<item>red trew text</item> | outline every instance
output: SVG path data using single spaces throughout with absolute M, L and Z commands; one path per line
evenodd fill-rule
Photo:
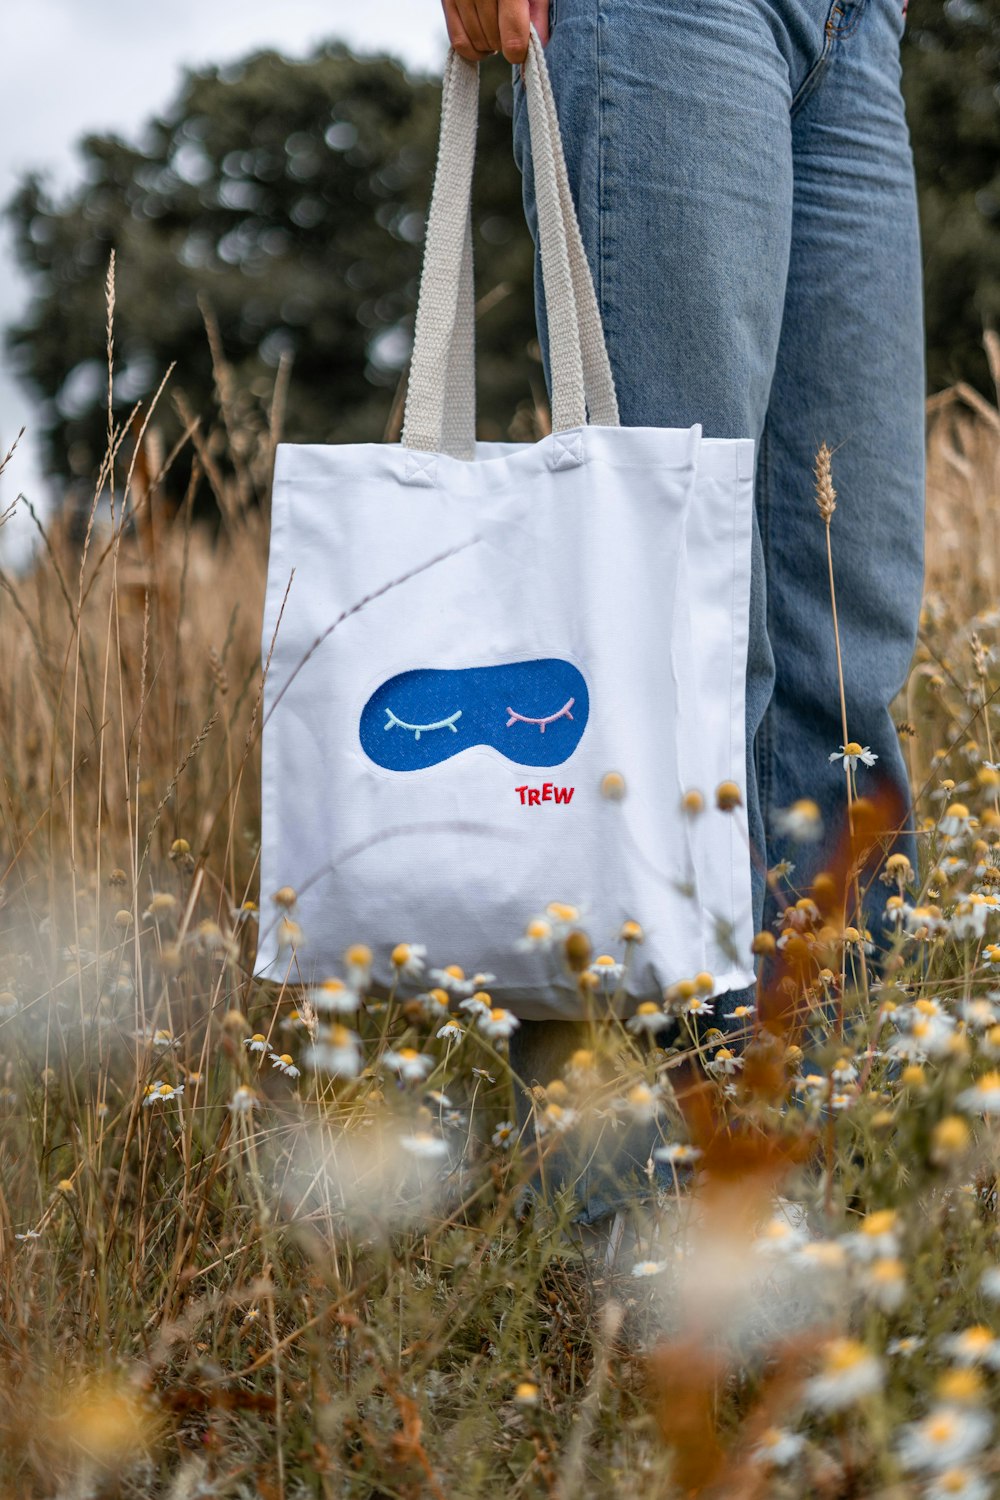
M 553 801 L 557 803 L 569 804 L 576 788 L 557 786 L 551 783 L 544 783 L 541 788 L 525 786 L 515 787 L 522 806 L 538 806 L 542 803 Z

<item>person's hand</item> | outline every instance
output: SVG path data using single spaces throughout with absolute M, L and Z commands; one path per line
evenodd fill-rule
M 523 63 L 527 55 L 529 35 L 529 22 L 533 22 L 543 46 L 549 41 L 548 22 L 549 0 L 442 0 L 450 41 L 456 52 L 468 61 L 477 62 L 499 51 L 509 63 Z

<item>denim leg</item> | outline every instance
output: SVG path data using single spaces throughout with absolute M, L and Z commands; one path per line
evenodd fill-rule
M 858 767 L 858 794 L 870 794 L 887 778 L 909 807 L 908 775 L 889 707 L 905 681 L 916 638 L 923 580 L 924 432 L 925 371 L 921 255 L 912 157 L 899 80 L 903 0 L 870 0 L 848 11 L 829 48 L 822 79 L 799 102 L 791 121 L 795 187 L 791 254 L 782 330 L 760 458 L 758 501 L 768 581 L 767 627 L 776 658 L 776 684 L 758 743 L 759 787 L 766 825 L 775 809 L 805 796 L 819 802 L 829 834 L 820 845 L 795 846 L 769 829 L 769 857 L 795 861 L 794 884 L 807 886 L 843 825 L 846 791 L 843 765 L 828 759 L 843 737 L 824 530 L 813 503 L 810 469 L 816 449 L 824 439 L 832 449 L 837 508 L 832 521 L 833 566 L 843 663 L 848 736 L 879 755 L 875 768 Z M 887 889 L 876 878 L 865 901 L 865 919 L 878 941 Z M 909 832 L 895 846 L 916 864 L 915 836 Z
M 670 1187 L 674 1182 L 671 1166 L 660 1162 L 654 1163 L 652 1184 L 645 1168 L 653 1150 L 664 1138 L 656 1123 L 616 1122 L 608 1119 L 598 1134 L 582 1140 L 573 1130 L 553 1148 L 549 1142 L 543 1170 L 535 1174 L 533 1185 L 537 1192 L 544 1185 L 551 1191 L 573 1186 L 579 1206 L 573 1222 L 593 1224 L 647 1195 L 654 1185 Z M 509 1060 L 514 1074 L 524 1085 L 547 1084 L 560 1077 L 574 1050 L 587 1046 L 587 1027 L 582 1023 L 557 1020 L 525 1020 L 509 1040 Z M 524 1140 L 531 1141 L 530 1102 L 515 1082 L 517 1123 L 520 1130 L 528 1126 Z
M 827 759 L 843 740 L 823 531 L 813 498 L 812 462 L 823 439 L 833 448 L 838 503 L 833 538 L 849 735 L 879 754 L 877 770 L 905 789 L 904 767 L 889 711 L 912 654 L 922 585 L 923 427 L 923 318 L 913 167 L 900 88 L 901 0 L 553 0 L 547 54 L 572 189 L 603 320 L 623 425 L 682 426 L 701 421 L 706 437 L 754 437 L 757 443 L 747 700 L 747 798 L 751 835 L 762 864 L 790 857 L 803 884 L 827 856 L 827 848 L 791 847 L 773 829 L 773 812 L 803 796 L 817 800 L 832 833 L 845 805 L 843 771 Z M 546 317 L 522 82 L 515 66 L 513 152 L 521 170 L 525 215 L 535 241 L 535 308 L 546 384 L 551 394 Z M 886 889 L 875 882 L 868 922 L 875 932 Z M 764 921 L 765 882 L 754 872 L 755 918 Z
M 792 231 L 793 165 L 789 114 L 795 76 L 805 76 L 821 50 L 827 0 L 812 0 L 788 30 L 777 26 L 767 6 L 748 0 L 557 0 L 546 57 L 558 110 L 567 168 L 595 284 L 624 426 L 684 426 L 699 420 L 707 437 L 761 437 L 776 359 Z M 758 856 L 753 869 L 754 918 L 759 923 L 763 907 L 766 841 L 754 766 L 754 739 L 772 693 L 775 666 L 766 627 L 767 587 L 761 532 L 754 518 L 747 687 L 746 790 L 750 835 Z M 546 383 L 550 390 L 546 315 L 523 84 L 515 66 L 514 154 L 522 173 L 525 214 L 535 240 L 535 308 Z

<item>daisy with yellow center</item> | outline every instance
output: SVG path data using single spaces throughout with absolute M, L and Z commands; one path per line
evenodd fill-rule
M 396 1073 L 402 1080 L 411 1082 L 422 1081 L 433 1070 L 434 1058 L 409 1047 L 387 1050 L 382 1060 L 383 1066 Z
M 419 944 L 404 942 L 396 945 L 391 954 L 391 961 L 400 978 L 414 979 L 419 977 L 425 970 L 426 947 Z
M 146 1086 L 143 1102 L 144 1105 L 167 1102 L 179 1096 L 184 1090 L 184 1084 L 173 1085 L 161 1080 L 157 1080 Z
M 365 944 L 353 944 L 344 952 L 344 964 L 349 986 L 354 989 L 363 989 L 370 983 L 373 958 L 372 950 Z
M 628 1029 L 636 1034 L 652 1034 L 664 1027 L 666 1023 L 666 1018 L 662 1008 L 652 1001 L 644 1001 L 638 1006 L 636 1012 L 626 1023 Z
M 898 1454 L 903 1467 L 908 1470 L 928 1470 L 940 1472 L 963 1463 L 982 1449 L 990 1438 L 993 1419 L 983 1411 L 946 1404 L 936 1406 L 922 1421 L 910 1423 L 901 1429 L 898 1439 Z
M 294 1063 L 293 1057 L 289 1054 L 277 1054 L 273 1052 L 269 1054 L 272 1066 L 293 1079 L 300 1076 L 300 1070 Z
M 941 1338 L 940 1348 L 957 1363 L 961 1365 L 972 1365 L 984 1363 L 995 1369 L 1000 1365 L 1000 1344 L 990 1328 L 984 1325 L 974 1325 L 958 1333 Z
M 850 741 L 845 745 L 841 745 L 840 750 L 829 754 L 829 762 L 840 760 L 852 771 L 855 771 L 859 761 L 869 767 L 873 766 L 879 757 L 866 746 L 862 746 L 859 742 Z
M 971 1086 L 957 1095 L 955 1102 L 958 1107 L 968 1112 L 978 1112 L 989 1115 L 1000 1113 L 1000 1073 L 993 1070 L 984 1074 Z
M 340 1024 L 333 1024 L 322 1029 L 315 1041 L 306 1051 L 305 1060 L 308 1066 L 314 1070 L 337 1077 L 355 1078 L 362 1070 L 362 1053 L 360 1037 L 354 1032 Z
M 832 1411 L 841 1410 L 878 1391 L 884 1382 L 881 1364 L 859 1340 L 843 1337 L 829 1340 L 823 1348 L 823 1364 L 820 1372 L 807 1382 L 803 1394 L 807 1404 L 819 1410 Z
M 478 1017 L 477 1022 L 478 1029 L 491 1040 L 504 1040 L 509 1038 L 520 1023 L 517 1017 L 507 1010 L 500 1007 L 494 1007 Z
M 527 924 L 524 934 L 518 941 L 516 945 L 519 951 L 541 950 L 545 951 L 552 947 L 555 940 L 555 932 L 552 922 L 543 917 L 535 917 Z
M 350 1014 L 358 1010 L 360 1002 L 358 994 L 341 979 L 336 977 L 330 977 L 310 989 L 308 993 L 310 1004 L 320 1014 Z
M 775 816 L 775 825 L 778 833 L 798 843 L 815 842 L 822 838 L 823 826 L 820 808 L 814 800 L 801 798 L 785 809 L 778 810 Z

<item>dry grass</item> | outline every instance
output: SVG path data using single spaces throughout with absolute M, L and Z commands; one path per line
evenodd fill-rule
M 258 649 L 267 552 L 267 482 L 283 397 L 260 410 L 233 387 L 215 340 L 220 411 L 174 455 L 159 452 L 154 412 L 110 433 L 116 491 L 112 529 L 89 528 L 84 552 L 54 525 L 29 573 L 1 579 L 3 834 L 0 880 L 0 1495 L 101 1495 L 560 1496 L 932 1495 L 934 1469 L 909 1463 L 903 1428 L 933 1408 L 959 1426 L 998 1409 L 991 1333 L 958 1350 L 941 1341 L 971 1325 L 1000 1326 L 987 1272 L 997 1261 L 996 1136 L 967 1090 L 1000 1052 L 994 1021 L 962 1006 L 995 992 L 999 823 L 994 708 L 1000 418 L 962 389 L 930 402 L 929 604 L 909 697 L 915 773 L 928 780 L 923 877 L 889 871 L 901 901 L 887 984 L 873 989 L 858 934 L 838 917 L 878 818 L 863 797 L 829 892 L 790 904 L 739 1070 L 727 1074 L 719 1037 L 705 1039 L 706 1073 L 683 1050 L 651 1051 L 613 1022 L 594 1024 L 591 1051 L 538 1105 L 572 1105 L 582 1145 L 611 1120 L 650 1111 L 665 1137 L 702 1152 L 696 1190 L 662 1195 L 643 1221 L 640 1248 L 610 1272 L 576 1252 L 564 1200 L 522 1224 L 515 1209 L 535 1148 L 492 1142 L 514 1105 L 504 1048 L 475 1034 L 454 1047 L 436 1039 L 441 1016 L 410 987 L 381 1002 L 365 997 L 343 1023 L 361 1036 L 362 1062 L 337 1076 L 305 1065 L 311 1045 L 330 1041 L 314 995 L 253 982 L 261 675 Z M 216 543 L 186 505 L 173 514 L 162 499 L 163 471 L 193 454 L 222 517 Z M 792 1012 L 814 1027 L 812 1056 L 841 1072 L 803 1081 Z M 431 1076 L 399 1086 L 386 1061 L 409 1045 L 431 1058 Z M 775 1215 L 777 1193 L 806 1209 L 813 1242 Z M 973 1435 L 968 1460 L 992 1494 L 996 1461 Z M 303 1066 L 297 1079 L 270 1064 L 273 1051 Z M 832 1386 L 808 1385 L 825 1362 Z

